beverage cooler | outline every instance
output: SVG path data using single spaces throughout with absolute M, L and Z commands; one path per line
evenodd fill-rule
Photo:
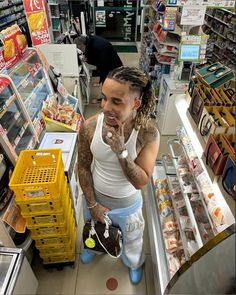
M 9 295 L 13 294 L 17 295 L 18 294 L 31 295 L 36 294 L 37 289 L 38 285 L 38 282 L 22 249 L 0 247 L 0 293 L 1 295 L 5 294 Z
M 209 167 L 205 164 L 203 150 L 188 117 L 187 105 L 184 95 L 180 95 L 175 102 L 182 121 L 183 126 L 177 127 L 176 134 L 176 139 L 168 141 L 165 154 L 157 161 L 152 178 L 145 190 L 147 217 L 154 273 L 156 294 L 235 294 L 235 215 L 235 201 L 226 194 L 221 184 L 217 178 L 213 178 Z

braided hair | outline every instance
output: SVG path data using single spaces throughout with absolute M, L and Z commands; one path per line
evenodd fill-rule
M 123 84 L 128 83 L 131 91 L 136 91 L 140 92 L 141 104 L 136 114 L 134 128 L 137 129 L 141 126 L 141 127 L 146 128 L 148 120 L 150 119 L 150 115 L 154 108 L 155 102 L 155 98 L 152 87 L 151 82 L 145 75 L 142 71 L 137 68 L 133 67 L 122 66 L 115 69 L 110 72 L 107 77 L 116 81 Z

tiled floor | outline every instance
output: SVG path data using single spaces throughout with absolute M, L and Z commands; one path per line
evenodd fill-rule
M 39 282 L 38 290 L 37 294 L 46 295 L 60 294 L 63 295 L 104 295 L 108 294 L 121 295 L 154 295 L 155 293 L 154 289 L 152 263 L 151 258 L 147 226 L 146 225 L 144 236 L 144 251 L 146 255 L 146 259 L 144 267 L 144 271 L 142 281 L 136 287 L 130 283 L 128 272 L 128 268 L 124 266 L 120 259 L 115 259 L 111 258 L 107 255 L 99 255 L 89 264 L 85 265 L 80 262 L 79 257 L 81 250 L 82 225 L 83 226 L 82 214 L 80 214 L 81 218 L 77 229 L 76 250 L 76 260 L 74 266 L 65 266 L 62 270 L 52 269 L 46 269 L 39 258 L 34 259 L 33 269 Z M 113 278 L 119 283 L 115 290 L 109 290 L 106 285 L 108 279 Z M 145 216 L 145 209 L 144 211 L 144 218 Z

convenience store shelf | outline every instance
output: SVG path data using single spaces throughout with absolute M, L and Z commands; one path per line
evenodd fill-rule
M 203 154 L 206 144 L 199 132 L 196 125 L 188 111 L 189 101 L 190 103 L 191 98 L 189 94 L 185 95 L 178 95 L 175 101 L 175 105 L 180 117 L 183 124 L 188 135 L 191 140 L 193 146 L 208 180 L 212 183 L 212 188 L 216 197 L 219 198 L 219 202 L 222 202 L 223 211 L 226 212 L 229 217 L 227 222 L 228 224 L 232 223 L 232 216 L 231 218 L 232 212 L 235 216 L 235 209 L 236 207 L 235 202 L 232 197 L 225 192 L 221 184 L 219 177 L 215 176 L 209 166 L 206 165 L 205 157 Z M 222 200 L 222 196 L 224 197 L 225 201 Z M 229 212 L 229 208 L 232 210 Z
M 153 31 L 152 32 L 152 33 L 155 38 L 159 44 L 163 44 L 169 46 L 173 46 L 177 48 L 179 47 L 179 43 L 177 39 L 176 38 L 172 38 L 167 35 L 164 41 L 160 41 L 160 40 L 157 34 Z
M 9 8 L 19 5 L 23 4 L 23 1 L 19 0 L 21 1 L 17 1 L 17 2 L 6 5 L 4 5 L 0 6 L 0 10 L 8 9 Z

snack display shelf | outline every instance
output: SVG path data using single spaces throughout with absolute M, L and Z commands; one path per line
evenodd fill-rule
M 9 126 L 8 126 L 6 130 L 7 132 L 8 133 L 12 128 L 15 124 L 15 120 L 16 122 L 20 115 L 20 112 L 17 112 L 13 117 L 11 121 L 9 122 L 11 122 Z
M 0 29 L 2 29 L 15 22 L 21 19 L 26 17 L 25 14 L 24 16 L 16 17 L 12 19 L 11 20 L 4 23 L 0 24 Z
M 206 144 L 189 113 L 188 108 L 191 98 L 188 93 L 185 95 L 177 95 L 175 102 L 175 105 L 183 125 L 190 139 L 202 167 L 205 173 L 207 180 L 211 183 L 213 191 L 216 197 L 218 203 L 220 203 L 223 210 L 229 218 L 227 219 L 231 220 L 230 224 L 236 221 L 232 218 L 232 213 L 235 218 L 235 212 L 236 206 L 235 202 L 232 197 L 225 192 L 222 185 L 219 181 L 219 177 L 215 176 L 209 166 L 206 165 L 206 160 L 204 154 L 203 154 Z
M 16 99 L 16 95 L 14 94 L 5 102 L 5 106 L 6 106 L 2 112 L 0 112 L 0 120 L 3 116 L 7 111 L 11 105 L 15 100 Z
M 170 195 L 173 206 L 176 219 L 178 226 L 178 228 L 180 235 L 183 247 L 183 250 L 185 255 L 185 259 L 188 260 L 189 260 L 190 256 L 187 250 L 187 240 L 185 235 L 182 229 L 180 222 L 180 215 L 174 198 L 172 192 Z M 164 170 L 166 175 L 166 177 L 170 191 L 173 192 L 173 187 L 172 182 L 176 180 L 176 173 L 175 176 L 174 178 L 173 174 L 169 174 L 167 168 L 166 170 L 167 166 L 165 164 L 164 158 L 163 160 L 162 158 Z
M 155 191 L 153 179 L 157 177 L 153 175 L 153 177 L 148 184 L 145 191 L 148 200 L 149 201 L 145 202 L 147 213 L 147 218 L 148 226 L 150 241 L 150 245 L 152 257 L 152 261 L 154 266 L 154 278 L 155 288 L 158 295 L 160 291 L 163 295 L 170 279 L 170 274 L 168 270 L 168 266 L 166 257 L 165 252 L 165 247 L 164 242 L 162 236 L 162 231 L 159 214 L 158 215 L 157 208 L 155 198 Z M 156 166 L 154 169 L 154 175 L 156 174 Z
M 174 274 L 169 264 L 169 254 L 166 250 L 165 238 L 158 205 L 157 206 L 156 186 L 154 182 L 157 178 L 167 179 L 168 187 L 172 190 L 177 191 L 175 184 L 176 178 L 173 174 L 173 169 L 163 161 L 158 161 L 157 166 L 155 166 L 152 178 L 143 193 L 147 197 L 145 202 L 147 213 L 147 219 L 153 267 L 155 290 L 155 294 L 192 294 L 193 289 L 198 294 L 213 294 L 219 292 L 225 295 L 225 290 L 232 286 L 232 276 L 235 271 L 234 267 L 231 262 L 235 260 L 235 224 L 231 225 L 210 239 L 199 249 L 190 249 L 188 243 L 185 238 L 186 233 L 189 229 L 184 228 L 180 234 L 184 253 L 186 259 L 181 262 Z M 170 194 L 176 218 L 178 219 L 178 209 L 174 198 Z M 181 229 L 181 225 L 179 221 L 177 230 Z M 226 265 L 231 265 L 231 267 L 226 267 Z M 222 270 L 219 272 L 219 268 Z M 206 282 L 206 276 L 208 279 Z
M 155 38 L 159 44 L 163 44 L 169 46 L 167 45 L 172 46 L 173 46 L 177 48 L 179 47 L 179 43 L 177 39 L 176 38 L 172 38 L 168 36 L 166 36 L 165 40 L 161 41 L 158 36 L 153 30 L 152 33 Z
M 192 168 L 190 165 L 190 159 L 188 154 L 184 145 L 180 143 L 180 139 L 179 137 L 179 142 L 181 145 L 183 149 L 184 154 L 188 164 L 189 171 L 190 171 L 195 183 L 199 193 L 199 197 L 201 200 L 202 204 L 204 208 L 210 225 L 212 230 L 215 235 L 219 232 L 226 227 L 227 227 L 227 225 L 223 227 L 219 227 L 218 230 L 215 225 L 214 225 L 212 220 L 210 216 L 206 205 L 203 199 L 202 194 L 202 189 L 201 184 L 192 170 Z M 206 176 L 205 175 L 204 171 L 203 173 L 204 173 L 202 177 Z M 178 135 L 178 132 L 177 133 Z
M 5 4 L 1 6 L 0 5 L 0 10 L 2 10 L 10 8 L 14 6 L 20 5 L 23 4 L 23 1 L 19 0 L 21 1 L 13 2 L 10 4 L 5 5 Z
M 206 15 L 220 22 L 229 27 L 233 26 L 229 23 L 227 23 L 220 19 L 208 13 L 206 13 Z
M 25 104 L 27 104 L 35 99 L 36 93 L 40 91 L 43 87 L 44 85 L 45 87 L 45 78 L 42 78 L 37 84 L 30 94 L 24 101 Z
M 24 136 L 24 137 L 22 136 L 17 144 L 16 148 L 15 149 L 17 154 L 19 154 L 21 150 L 25 150 L 34 148 L 34 146 L 36 142 L 34 142 L 34 140 L 33 136 L 30 132 L 29 129 L 25 129 Z
M 154 45 L 158 53 L 158 54 L 167 56 L 175 58 L 177 57 L 177 52 L 173 52 L 167 51 L 161 52 L 156 43 L 155 41 L 154 44 Z
M 0 21 L 3 17 L 4 18 L 8 16 L 12 15 L 12 12 L 6 14 L 0 15 Z M 1 7 L 0 9 L 1 11 Z M 17 10 L 17 12 L 18 12 L 18 11 Z
M 52 86 L 47 73 L 41 61 L 40 56 L 36 50 L 28 48 L 20 60 L 10 69 L 8 69 L 8 76 L 4 72 L 0 73 L 0 77 L 9 81 L 9 85 L 7 87 L 1 100 L 4 108 L 0 114 L 1 125 L 0 131 L 1 135 L 0 142 L 13 165 L 15 165 L 19 152 L 23 149 L 29 149 L 34 148 L 43 131 L 43 126 L 41 122 L 40 110 L 44 101 L 48 95 L 54 93 Z M 28 122 L 26 126 L 25 122 Z
M 180 186 L 182 194 L 183 197 L 185 202 L 188 214 L 190 218 L 193 229 L 193 231 L 196 241 L 198 245 L 198 249 L 202 247 L 204 243 L 203 243 L 198 225 L 195 218 L 192 206 L 188 197 L 187 193 L 184 188 L 182 184 L 181 177 L 179 173 L 178 172 L 178 166 L 175 154 L 171 144 L 169 144 L 170 149 L 174 166 L 176 170 L 176 174 L 179 181 Z

